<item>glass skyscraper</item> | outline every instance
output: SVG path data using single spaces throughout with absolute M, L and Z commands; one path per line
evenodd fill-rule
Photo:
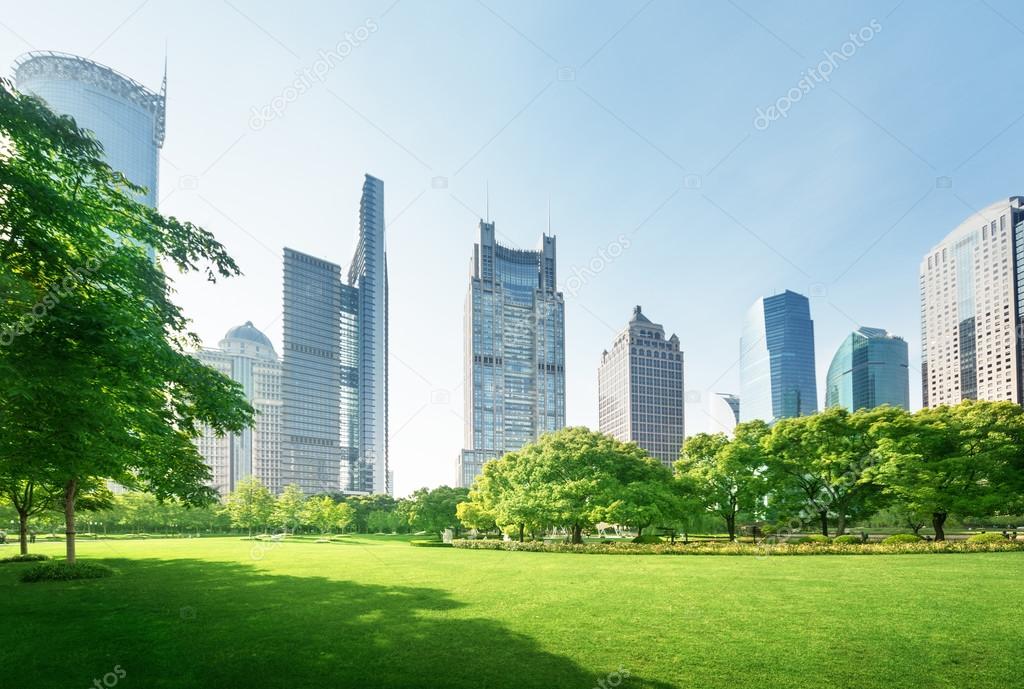
M 335 491 L 358 494 L 392 493 L 387 451 L 387 281 L 383 215 L 383 183 L 367 174 L 364 184 L 360 215 L 360 237 L 347 282 L 343 281 L 341 266 L 288 248 L 284 250 L 283 358 L 282 367 L 282 455 L 281 486 L 296 482 L 307 494 Z
M 556 244 L 554 236 L 542 235 L 541 247 L 535 251 L 509 248 L 496 243 L 494 223 L 480 221 L 480 240 L 474 249 L 470 287 L 465 306 L 465 448 L 459 455 L 456 478 L 458 486 L 470 486 L 486 461 L 499 457 L 537 439 L 542 434 L 565 426 L 565 351 L 563 295 L 556 290 Z
M 852 411 L 886 405 L 909 409 L 909 376 L 907 343 L 901 338 L 892 335 L 883 329 L 861 327 L 845 338 L 833 358 L 828 371 L 826 383 L 826 407 L 840 406 Z
M 599 430 L 625 442 L 634 442 L 669 468 L 678 460 L 685 435 L 683 354 L 680 350 L 678 337 L 674 334 L 666 338 L 663 326 L 652 322 L 642 312 L 640 306 L 636 306 L 627 327 L 616 336 L 611 349 L 603 351 L 598 371 L 599 403 Z
M 55 112 L 73 117 L 79 127 L 91 131 L 102 146 L 106 162 L 130 181 L 147 190 L 139 200 L 156 209 L 158 197 L 159 152 L 165 138 L 165 107 L 166 73 L 161 91 L 156 93 L 130 78 L 96 62 L 75 55 L 53 52 L 30 52 L 18 58 L 15 65 L 15 84 L 20 91 L 40 97 Z
M 925 407 L 956 404 L 965 399 L 1024 401 L 1024 249 L 1024 197 L 1015 196 L 995 203 L 966 219 L 923 258 L 920 267 L 922 342 L 922 400 Z
M 734 394 L 726 393 L 713 393 L 709 400 L 709 415 L 711 419 L 711 433 L 721 432 L 731 436 L 736 426 L 740 421 L 740 398 Z
M 740 347 L 741 421 L 760 419 L 770 423 L 779 419 L 811 414 L 817 411 L 817 400 L 813 322 L 810 316 L 809 301 L 805 296 L 787 290 L 782 293 L 760 299 L 754 303 L 748 312 L 743 328 Z

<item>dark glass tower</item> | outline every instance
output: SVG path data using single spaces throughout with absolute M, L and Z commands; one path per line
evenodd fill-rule
M 740 370 L 742 404 L 740 410 L 742 422 L 757 419 L 773 422 L 779 419 L 812 414 L 818 410 L 817 401 L 813 322 L 810 316 L 809 302 L 806 296 L 787 290 L 783 293 L 759 299 L 748 312 L 741 339 Z
M 848 336 L 839 347 L 830 365 L 826 382 L 826 407 L 841 406 L 851 411 L 886 405 L 909 409 L 909 376 L 907 343 L 901 338 L 891 335 L 883 329 L 862 327 Z

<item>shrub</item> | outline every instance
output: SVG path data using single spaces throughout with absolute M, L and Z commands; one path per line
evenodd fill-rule
M 663 542 L 662 538 L 656 535 L 647 534 L 645 535 L 639 535 L 632 540 L 633 543 L 642 544 L 659 544 Z
M 21 581 L 29 583 L 45 581 L 69 581 L 73 580 L 102 578 L 114 574 L 114 570 L 102 564 L 91 562 L 78 562 L 71 564 L 63 560 L 43 562 L 32 567 L 24 572 L 21 576 Z
M 832 541 L 829 537 L 819 534 L 810 534 L 812 535 L 803 536 L 792 542 L 798 544 L 827 544 Z
M 27 554 L 21 554 L 0 559 L 0 564 L 8 563 L 29 562 L 35 562 L 48 560 L 50 556 L 36 553 L 31 553 Z
M 980 544 L 989 543 L 1000 543 L 1008 540 L 1001 533 L 993 532 L 985 532 L 972 535 L 966 539 L 968 543 L 976 543 Z
M 919 535 L 911 533 L 901 533 L 899 534 L 894 534 L 887 537 L 882 541 L 882 544 L 887 545 L 909 543 L 916 543 L 923 540 Z
M 847 544 L 858 545 L 862 543 L 861 537 L 850 534 L 844 534 L 833 539 L 833 543 L 838 545 Z
M 421 539 L 417 540 L 411 540 L 409 545 L 417 547 L 452 547 L 452 544 L 437 540 L 426 540 Z

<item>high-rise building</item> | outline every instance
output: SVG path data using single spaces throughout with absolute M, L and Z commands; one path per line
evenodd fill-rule
M 556 289 L 556 242 L 553 236 L 543 235 L 539 249 L 532 251 L 509 248 L 496 242 L 494 222 L 480 221 L 480 241 L 474 248 L 470 285 L 465 305 L 465 446 L 457 461 L 457 485 L 469 487 L 486 462 L 535 440 L 543 433 L 561 429 L 565 424 L 565 351 L 563 295 Z
M 712 422 L 710 432 L 715 433 L 721 432 L 731 436 L 735 428 L 740 421 L 740 398 L 734 394 L 724 393 L 712 393 L 709 402 L 709 413 Z
M 625 442 L 635 442 L 649 454 L 670 468 L 678 458 L 684 438 L 684 391 L 683 354 L 680 350 L 678 337 L 674 334 L 666 338 L 663 326 L 652 322 L 643 314 L 640 306 L 636 306 L 628 325 L 616 336 L 611 349 L 603 351 L 598 372 L 599 400 L 599 430 Z
M 198 441 L 198 449 L 212 470 L 211 485 L 223 495 L 235 490 L 238 481 L 254 475 L 273 492 L 280 492 L 281 371 L 279 359 L 270 340 L 249 321 L 229 330 L 216 348 L 205 348 L 196 354 L 197 358 L 240 384 L 249 402 L 256 411 L 255 425 L 238 433 L 230 433 L 218 436 L 208 427 Z
M 831 361 L 826 380 L 826 407 L 840 406 L 852 411 L 886 405 L 909 409 L 909 376 L 907 343 L 901 338 L 890 334 L 884 329 L 861 327 L 845 338 Z
M 1015 196 L 995 203 L 966 219 L 923 258 L 920 268 L 922 339 L 922 393 L 924 407 L 956 404 L 966 399 L 1024 401 L 1024 220 L 1024 197 Z
M 393 493 L 388 463 L 387 426 L 388 401 L 387 372 L 388 296 L 383 216 L 383 182 L 367 174 L 361 203 L 359 240 L 347 282 L 343 280 L 341 266 L 286 247 L 284 253 L 284 276 L 282 394 L 282 485 L 297 483 L 307 493 L 338 491 L 357 494 Z
M 159 151 L 163 144 L 165 135 L 165 111 L 166 73 L 160 93 L 154 92 L 136 81 L 110 68 L 88 59 L 69 54 L 46 51 L 26 53 L 17 59 L 14 68 L 16 86 L 20 91 L 38 96 L 55 112 L 73 117 L 78 127 L 90 130 L 102 146 L 106 162 L 130 181 L 146 190 L 139 200 L 153 208 L 157 207 L 158 191 Z
M 770 423 L 779 419 L 816 413 L 817 403 L 813 321 L 810 316 L 809 300 L 804 296 L 787 290 L 779 294 L 758 299 L 749 310 L 743 328 L 740 347 L 741 421 L 760 419 Z

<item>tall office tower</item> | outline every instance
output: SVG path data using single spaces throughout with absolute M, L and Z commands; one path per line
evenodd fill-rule
M 334 491 L 356 494 L 392 492 L 387 452 L 388 407 L 387 376 L 388 297 L 383 217 L 383 183 L 367 174 L 361 199 L 359 241 L 346 283 L 340 266 L 288 248 L 284 250 L 283 358 L 282 367 L 282 485 L 297 483 L 307 494 Z
M 369 471 L 353 477 L 353 490 L 390 494 L 394 491 L 389 479 L 388 448 L 388 290 L 386 256 L 385 251 L 383 181 L 366 174 L 360 206 L 359 242 L 348 273 L 348 284 L 359 291 L 358 321 L 359 429 L 360 467 L 368 467 Z
M 254 475 L 273 492 L 280 492 L 281 374 L 281 366 L 271 341 L 249 322 L 229 330 L 216 348 L 202 349 L 195 355 L 198 359 L 241 384 L 247 399 L 257 412 L 254 426 L 239 433 L 230 433 L 219 437 L 207 428 L 198 441 L 199 450 L 212 470 L 211 485 L 223 495 L 235 490 L 238 480 Z
M 139 200 L 155 209 L 158 198 L 159 149 L 163 146 L 165 131 L 166 69 L 161 91 L 156 93 L 130 78 L 91 60 L 68 54 L 53 52 L 30 52 L 17 58 L 14 69 L 16 86 L 20 91 L 38 96 L 55 112 L 73 117 L 79 127 L 91 130 L 102 145 L 106 162 L 132 182 L 147 189 Z
M 625 442 L 634 442 L 669 468 L 678 459 L 684 438 L 684 391 L 683 354 L 679 348 L 679 338 L 674 334 L 666 340 L 664 326 L 651 322 L 642 312 L 640 306 L 636 306 L 627 327 L 616 336 L 611 349 L 603 351 L 598 373 L 599 397 L 599 430 Z
M 727 393 L 713 393 L 709 401 L 709 412 L 712 422 L 710 432 L 715 433 L 721 432 L 731 436 L 736 426 L 740 421 L 740 397 Z
M 484 463 L 535 440 L 543 433 L 561 429 L 565 424 L 565 351 L 563 295 L 556 288 L 556 245 L 554 236 L 542 235 L 541 247 L 535 251 L 508 248 L 495 242 L 495 223 L 480 221 L 480 241 L 474 248 L 470 286 L 465 305 L 465 448 L 457 460 L 457 485 L 469 487 L 480 472 Z
M 966 399 L 1024 401 L 1024 239 L 1024 197 L 1016 196 L 993 204 L 968 218 L 925 256 L 920 265 L 922 340 L 922 392 L 924 407 L 956 404 Z
M 758 299 L 748 312 L 743 329 L 740 349 L 741 421 L 760 419 L 770 423 L 782 418 L 801 416 L 817 412 L 817 401 L 813 322 L 810 316 L 809 301 L 805 296 L 787 290 L 782 293 Z
M 909 409 L 909 376 L 907 343 L 901 338 L 890 334 L 884 329 L 861 327 L 845 338 L 833 358 L 828 371 L 826 383 L 826 407 L 840 406 L 852 411 L 887 405 Z

